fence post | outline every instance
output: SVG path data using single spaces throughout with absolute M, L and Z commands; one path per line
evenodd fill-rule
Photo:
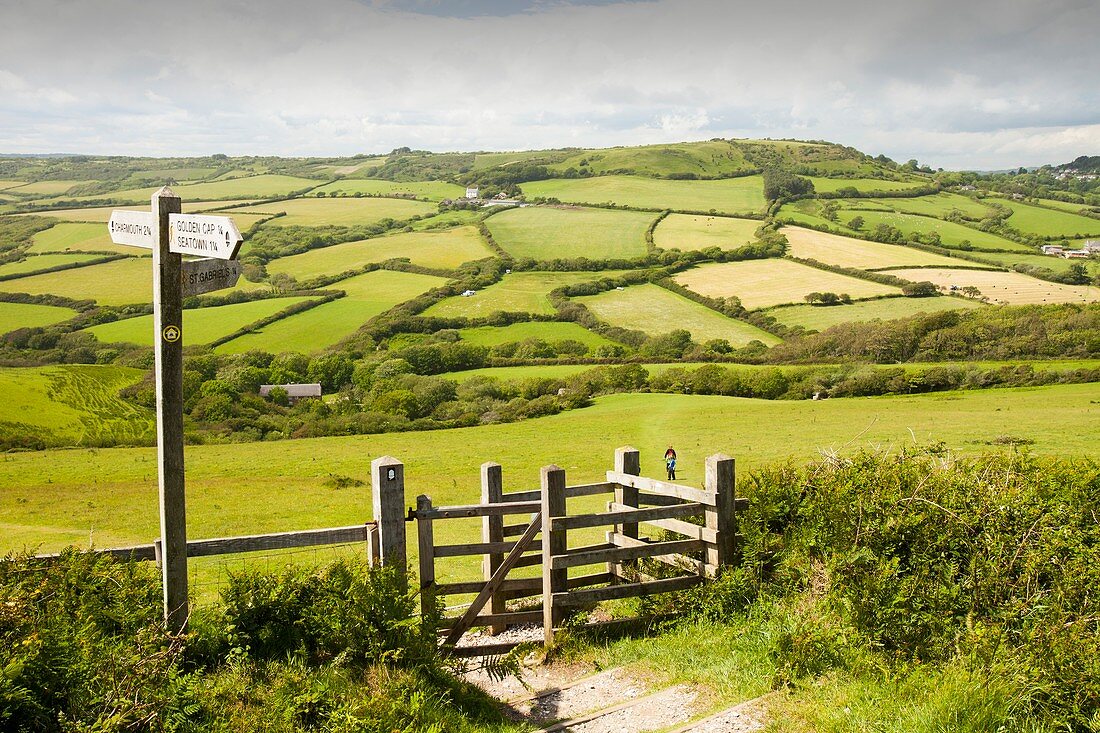
M 614 457 L 614 470 L 619 473 L 640 476 L 640 451 L 630 446 L 625 446 L 616 449 Z M 617 485 L 615 489 L 615 503 L 634 508 L 638 507 L 639 490 L 635 488 Z M 629 523 L 620 525 L 615 525 L 614 532 L 627 537 L 638 539 L 639 527 L 637 523 Z M 622 565 L 612 562 L 607 562 L 607 572 L 611 575 L 613 584 L 617 582 L 621 577 L 623 565 L 636 563 L 626 563 Z
M 566 516 L 566 472 L 555 464 L 541 468 L 541 492 L 543 575 L 543 610 L 544 638 L 546 646 L 552 646 L 554 642 L 554 627 L 560 622 L 560 609 L 554 607 L 553 594 L 567 591 L 568 582 L 568 569 L 555 570 L 551 568 L 551 556 L 564 554 L 567 549 L 567 530 L 555 529 L 552 522 L 553 518 Z
M 500 503 L 503 497 L 502 468 L 500 464 L 493 462 L 485 462 L 481 467 L 482 504 Z M 482 517 L 482 542 L 487 543 L 499 543 L 504 541 L 503 524 L 503 515 Z M 504 558 L 503 553 L 488 553 L 483 558 L 483 576 L 487 583 L 491 579 Z M 506 600 L 504 594 L 499 592 L 493 594 L 490 600 L 490 614 L 496 614 L 506 612 Z M 506 624 L 494 624 L 489 627 L 489 633 L 494 635 L 506 631 Z
M 434 587 L 435 583 L 434 538 L 433 520 L 429 518 L 422 518 L 418 516 L 417 521 L 419 573 L 421 602 L 421 613 L 424 618 L 432 614 L 435 597 Z M 432 499 L 425 495 L 419 495 L 416 501 L 416 507 L 417 513 L 428 512 L 432 509 Z
M 705 489 L 715 494 L 716 506 L 705 508 L 706 527 L 716 531 L 716 543 L 707 546 L 705 568 L 708 573 L 716 573 L 720 567 L 732 564 L 736 530 L 734 493 L 735 489 L 735 459 L 723 454 L 716 454 L 705 458 Z
M 374 519 L 378 524 L 380 535 L 380 563 L 386 567 L 394 567 L 406 582 L 407 564 L 405 521 L 404 468 L 401 462 L 389 455 L 375 459 L 371 464 L 372 476 L 372 498 Z

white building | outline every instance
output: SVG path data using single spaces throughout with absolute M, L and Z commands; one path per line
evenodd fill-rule
M 478 198 L 479 192 L 479 188 L 475 186 L 476 187 L 467 187 L 465 195 L 467 199 L 474 199 Z

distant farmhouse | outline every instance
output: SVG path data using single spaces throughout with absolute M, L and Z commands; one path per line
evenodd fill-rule
M 1082 248 L 1078 250 L 1068 250 L 1059 245 L 1045 245 L 1041 247 L 1042 254 L 1057 256 L 1068 259 L 1083 259 L 1100 254 L 1100 240 L 1086 240 Z
M 475 186 L 473 187 L 467 187 L 465 195 L 466 199 L 477 199 L 479 195 L 479 188 Z
M 294 383 L 290 384 L 269 385 L 269 384 L 261 385 L 259 391 L 260 396 L 267 397 L 274 388 L 281 388 L 285 390 L 290 404 L 294 404 L 302 399 L 311 398 L 320 398 L 322 395 L 322 389 L 320 383 L 305 383 L 303 384 Z

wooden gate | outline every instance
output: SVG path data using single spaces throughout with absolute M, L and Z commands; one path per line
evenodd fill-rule
M 441 630 L 446 636 L 444 644 L 451 647 L 472 626 L 489 626 L 494 634 L 511 625 L 542 622 L 547 645 L 569 609 L 604 601 L 686 589 L 703 581 L 725 565 L 732 564 L 736 547 L 736 511 L 745 505 L 734 498 L 734 460 L 720 454 L 707 458 L 704 489 L 641 477 L 638 450 L 627 447 L 616 450 L 614 468 L 603 483 L 567 486 L 564 470 L 553 465 L 542 468 L 540 489 L 504 493 L 500 464 L 487 463 L 482 466 L 482 503 L 474 505 L 435 507 L 428 496 L 418 496 L 416 509 L 410 515 L 417 523 L 421 591 L 425 610 L 440 596 L 476 593 L 474 600 L 461 616 L 444 619 Z M 435 521 L 473 517 L 482 518 L 481 542 L 437 546 L 434 539 Z M 470 582 L 436 583 L 437 558 L 482 556 L 483 579 Z M 613 495 L 605 512 L 569 514 L 566 507 L 569 499 L 603 494 Z M 601 544 L 569 547 L 569 532 L 606 526 L 611 528 Z M 654 578 L 637 571 L 637 560 L 650 557 L 677 570 L 673 577 Z M 541 609 L 507 611 L 507 600 L 542 595 Z M 513 569 L 541 565 L 541 577 L 508 578 Z M 639 532 L 643 524 L 675 538 L 659 540 Z M 522 516 L 524 520 L 509 525 L 504 518 Z M 585 570 L 584 574 L 570 577 L 570 569 Z

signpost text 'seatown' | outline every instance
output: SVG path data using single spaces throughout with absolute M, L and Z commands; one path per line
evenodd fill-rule
M 114 210 L 107 226 L 113 242 L 152 250 L 155 370 L 157 389 L 157 442 L 161 529 L 158 554 L 163 578 L 165 620 L 170 632 L 182 631 L 186 626 L 189 613 L 188 600 L 186 517 L 183 448 L 182 350 L 183 346 L 182 299 L 235 286 L 241 273 L 235 258 L 243 238 L 229 217 L 181 213 L 181 199 L 165 186 L 152 195 L 151 211 Z M 197 255 L 208 259 L 183 261 L 182 255 Z

